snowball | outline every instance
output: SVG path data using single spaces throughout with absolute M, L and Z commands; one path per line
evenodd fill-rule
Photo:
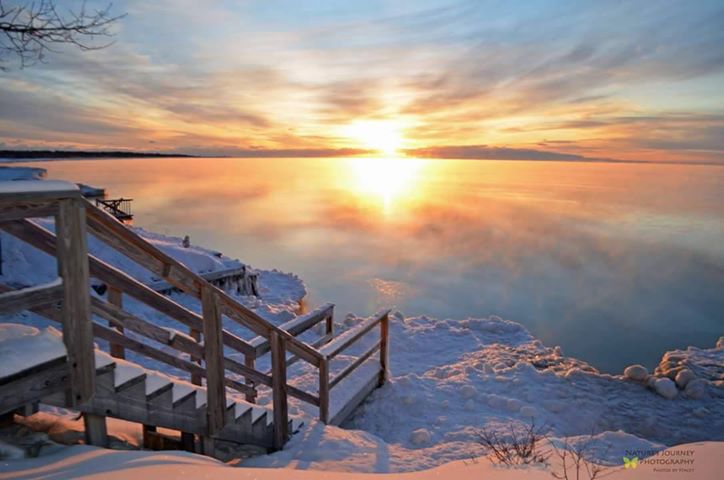
M 703 379 L 699 379 L 695 378 L 686 384 L 685 392 L 688 397 L 694 399 L 700 399 L 705 398 L 708 394 L 708 382 Z
M 411 433 L 410 440 L 411 443 L 416 446 L 422 446 L 429 443 L 431 439 L 431 435 L 429 431 L 425 428 L 422 428 L 415 430 Z
M 657 393 L 665 398 L 669 399 L 673 399 L 677 396 L 678 392 L 676 385 L 671 379 L 667 378 L 659 378 L 654 382 L 654 387 Z
M 344 324 L 348 326 L 352 326 L 359 322 L 357 316 L 352 313 L 348 313 L 345 317 L 344 322 Z
M 639 381 L 644 381 L 648 375 L 648 370 L 644 366 L 636 364 L 637 365 L 632 365 L 628 367 L 624 370 L 624 377 L 632 380 Z
M 684 369 L 679 372 L 675 378 L 676 383 L 679 388 L 684 389 L 688 383 L 696 378 L 696 376 L 690 369 Z
M 459 390 L 460 395 L 464 398 L 467 399 L 473 398 L 477 393 L 477 390 L 471 385 L 467 384 L 462 386 Z

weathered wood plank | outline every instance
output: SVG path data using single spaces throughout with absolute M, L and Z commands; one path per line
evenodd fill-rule
M 112 304 L 104 302 L 97 298 L 92 298 L 92 309 L 93 313 L 106 320 L 122 334 L 121 330 L 126 328 L 156 342 L 164 344 L 189 355 L 199 357 L 203 356 L 203 347 L 192 339 L 183 335 L 176 335 L 164 328 L 155 325 L 126 312 Z M 123 348 L 119 344 L 117 348 Z
M 108 302 L 121 310 L 123 306 L 122 291 L 115 287 L 109 285 L 107 294 Z M 125 359 L 125 350 L 120 346 L 116 344 L 110 343 L 110 355 L 116 358 Z M 124 326 L 117 325 L 116 327 L 119 333 L 123 334 L 124 330 Z
M 252 370 L 256 370 L 255 365 L 255 357 L 251 355 L 244 355 L 244 366 Z M 246 396 L 246 401 L 252 403 L 256 403 L 256 395 L 248 394 Z M 254 389 L 254 381 L 248 377 L 245 377 L 245 383 Z
M 0 311 L 4 314 L 8 314 L 36 307 L 45 306 L 62 301 L 64 288 L 61 282 L 50 282 L 52 283 L 16 290 L 12 290 L 4 293 L 0 293 Z
M 0 414 L 12 411 L 23 405 L 37 401 L 42 398 L 55 393 L 64 391 L 68 387 L 69 371 L 66 357 L 64 356 L 31 368 L 4 379 L 0 390 Z
M 380 325 L 380 372 L 378 385 L 381 386 L 386 382 L 388 373 L 389 357 L 389 311 L 382 318 Z
M 25 218 L 44 217 L 49 217 L 57 215 L 58 209 L 56 201 L 47 200 L 43 201 L 33 200 L 29 200 L 18 202 L 10 202 L 0 200 L 0 221 L 8 221 L 17 220 Z
M 278 332 L 274 331 L 270 335 L 271 345 L 272 376 L 273 384 L 272 390 L 273 398 L 274 432 L 274 447 L 277 449 L 282 449 L 288 438 L 288 414 L 287 393 L 286 370 L 286 349 L 284 344 L 285 339 L 280 336 Z
M 204 339 L 205 353 L 204 357 L 206 370 L 207 386 L 207 402 L 208 436 L 212 437 L 223 429 L 225 420 L 226 396 L 224 384 L 225 374 L 223 351 L 221 317 L 218 307 L 216 292 L 209 286 L 201 286 L 201 295 L 204 324 Z
M 85 207 L 80 199 L 67 199 L 59 202 L 59 212 L 56 220 L 57 240 L 57 254 L 59 273 L 63 280 L 64 289 L 63 306 L 63 339 L 67 350 L 70 369 L 71 391 L 74 405 L 78 405 L 91 399 L 94 393 L 95 377 L 95 364 L 89 288 L 89 267 L 87 255 L 87 239 L 85 217 Z
M 320 363 L 319 367 L 319 420 L 326 424 L 329 422 L 330 387 L 329 376 L 329 362 L 326 358 Z

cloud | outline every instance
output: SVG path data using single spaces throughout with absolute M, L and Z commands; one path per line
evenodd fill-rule
M 509 160 L 545 160 L 568 161 L 601 161 L 601 159 L 593 159 L 587 158 L 581 155 L 531 149 L 523 149 L 500 147 L 494 147 L 483 145 L 461 145 L 459 146 L 440 146 L 406 150 L 405 152 L 406 156 L 425 158 L 460 159 L 486 159 Z
M 84 52 L 68 49 L 36 68 L 6 74 L 0 89 L 0 135 L 5 142 L 72 143 L 85 147 L 141 148 L 151 142 L 160 149 L 224 153 L 230 151 L 331 151 L 364 147 L 338 134 L 343 126 L 361 119 L 396 119 L 405 125 L 406 146 L 412 149 L 430 145 L 503 145 L 512 149 L 535 149 L 542 142 L 567 142 L 564 155 L 625 158 L 712 159 L 722 155 L 719 116 L 724 115 L 724 94 L 711 85 L 724 78 L 724 7 L 719 3 L 643 5 L 639 2 L 619 2 L 614 5 L 581 2 L 541 6 L 472 1 L 455 2 L 421 8 L 417 4 L 383 3 L 377 8 L 362 4 L 332 3 L 314 7 L 297 2 L 284 2 L 274 7 L 241 3 L 143 2 L 133 0 L 118 7 L 130 13 L 121 24 L 116 44 L 102 51 Z M 701 121 L 671 120 L 681 113 L 701 117 Z

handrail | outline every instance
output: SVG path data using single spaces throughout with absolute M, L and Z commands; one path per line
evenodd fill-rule
M 284 330 L 295 336 L 300 335 L 323 321 L 327 321 L 333 314 L 334 304 L 327 303 L 310 312 L 296 317 L 280 325 L 279 328 Z M 258 336 L 249 341 L 250 345 L 255 348 L 257 357 L 269 352 L 270 346 L 268 339 L 262 336 Z
M 389 315 L 390 310 L 384 310 L 364 321 L 353 328 L 347 331 L 320 349 L 320 353 L 330 360 L 335 357 L 379 324 Z
M 92 255 L 88 254 L 90 274 L 103 282 L 112 285 L 125 293 L 160 312 L 198 331 L 203 329 L 203 318 L 196 313 L 191 311 L 112 266 Z M 0 224 L 0 228 L 46 253 L 54 256 L 56 252 L 56 239 L 54 234 L 42 227 L 29 220 L 25 219 Z M 224 331 L 224 344 L 229 347 L 245 354 L 253 355 L 255 351 L 246 341 L 228 331 Z
M 321 358 L 319 353 L 287 332 L 267 322 L 257 314 L 239 303 L 224 292 L 211 284 L 180 262 L 155 247 L 119 222 L 109 214 L 87 202 L 87 216 L 88 228 L 95 236 L 133 260 L 147 268 L 176 287 L 198 298 L 202 297 L 200 289 L 204 286 L 210 286 L 217 298 L 222 313 L 258 334 L 269 338 L 272 332 L 276 332 L 285 342 L 288 350 L 314 365 L 318 365 Z
M 68 345 L 69 358 L 74 355 L 79 361 L 71 373 L 73 395 L 82 403 L 93 395 L 92 336 L 110 341 L 112 355 L 122 356 L 125 348 L 191 373 L 193 383 L 200 384 L 202 376 L 207 378 L 208 436 L 203 440 L 210 443 L 225 423 L 225 385 L 240 391 L 253 401 L 257 384 L 272 387 L 274 413 L 275 445 L 280 449 L 288 437 L 287 394 L 318 407 L 322 422 L 329 422 L 330 390 L 379 351 L 379 386 L 385 382 L 388 350 L 389 310 L 382 311 L 336 338 L 333 333 L 333 304 L 327 304 L 278 326 L 271 323 L 122 224 L 111 215 L 74 193 L 62 192 L 42 195 L 35 201 L 32 192 L 0 195 L 0 228 L 43 251 L 57 257 L 63 274 L 63 284 L 8 293 L 8 287 L 0 285 L 0 305 L 29 309 L 63 323 L 64 339 L 79 343 L 82 347 Z M 191 311 L 121 271 L 88 253 L 85 247 L 86 231 L 180 290 L 201 300 L 202 316 Z M 122 308 L 122 294 L 128 295 L 190 328 L 190 335 L 178 335 L 129 313 Z M 287 384 L 286 367 L 300 358 L 318 368 L 319 378 L 318 396 Z M 381 337 L 368 349 L 330 379 L 330 361 L 378 325 Z M 81 292 L 88 283 L 89 273 L 109 286 L 108 302 Z M 249 342 L 224 329 L 221 322 L 224 315 L 259 335 Z M 124 335 L 124 328 L 190 356 L 189 361 Z M 58 240 L 53 233 L 26 219 L 39 214 L 56 215 L 56 230 L 66 236 Z M 296 337 L 322 322 L 326 324 L 326 333 L 311 344 Z M 272 369 L 266 374 L 255 369 L 255 359 L 271 351 Z M 339 421 L 369 391 L 367 385 L 332 421 Z M 225 356 L 224 345 L 244 355 L 244 364 Z M 91 321 L 91 313 L 107 320 L 115 330 Z M 227 377 L 225 369 L 245 377 L 245 383 L 240 383 Z M 63 299 L 62 316 L 50 305 Z M 82 334 L 71 333 L 70 328 L 81 328 Z

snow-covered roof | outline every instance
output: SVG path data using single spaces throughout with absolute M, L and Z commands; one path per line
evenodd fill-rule
M 0 195 L 7 194 L 30 193 L 56 193 L 79 192 L 79 188 L 76 184 L 68 182 L 55 180 L 35 181 L 37 180 L 23 180 L 21 181 L 0 181 Z

